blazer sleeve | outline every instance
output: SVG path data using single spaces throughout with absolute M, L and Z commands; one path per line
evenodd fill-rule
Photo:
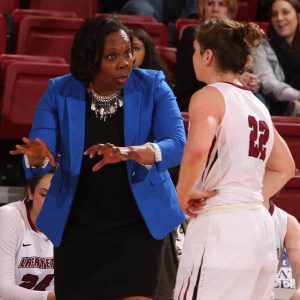
M 156 142 L 161 149 L 162 157 L 162 161 L 156 163 L 159 171 L 164 171 L 168 168 L 174 167 L 180 164 L 183 150 L 186 140 L 182 117 L 177 104 L 176 99 L 169 85 L 165 82 L 163 73 L 158 71 L 156 80 L 157 82 L 157 87 L 154 96 L 155 103 L 153 119 L 153 132 L 154 142 Z
M 48 87 L 46 91 L 42 97 L 37 107 L 34 118 L 31 130 L 29 137 L 31 139 L 39 138 L 47 144 L 51 151 L 54 156 L 56 156 L 57 150 L 59 147 L 58 142 L 59 130 L 59 126 L 57 108 L 56 98 L 55 91 L 55 83 L 53 79 L 50 79 L 48 83 Z M 45 168 L 27 168 L 23 162 L 25 172 L 25 176 L 28 178 L 38 175 L 43 175 L 47 173 L 51 167 L 49 163 Z

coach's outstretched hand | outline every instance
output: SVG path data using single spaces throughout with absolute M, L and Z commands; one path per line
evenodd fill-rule
M 51 165 L 51 166 L 55 166 L 55 159 L 49 148 L 46 143 L 41 140 L 38 138 L 31 140 L 29 138 L 23 137 L 22 140 L 25 143 L 22 145 L 16 145 L 16 150 L 13 150 L 9 152 L 11 155 L 15 155 L 22 154 L 28 156 L 29 164 L 32 166 L 37 167 L 42 165 L 46 157 L 48 158 Z

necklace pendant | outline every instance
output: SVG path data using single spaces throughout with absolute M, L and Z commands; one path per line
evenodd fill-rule
M 123 99 L 120 91 L 115 92 L 111 95 L 106 96 L 102 96 L 96 93 L 93 87 L 92 83 L 91 82 L 87 88 L 87 91 L 89 94 L 91 98 L 91 103 L 90 107 L 92 111 L 94 111 L 95 115 L 99 120 L 106 121 L 107 118 L 110 117 L 117 112 L 118 108 L 123 106 Z

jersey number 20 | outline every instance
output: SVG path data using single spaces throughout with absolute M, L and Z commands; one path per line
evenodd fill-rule
M 19 285 L 24 288 L 42 291 L 46 290 L 46 289 L 50 284 L 53 278 L 54 278 L 54 274 L 50 274 L 46 275 L 38 284 L 39 278 L 37 275 L 29 274 L 27 274 L 22 277 L 23 283 Z
M 262 120 L 257 121 L 255 117 L 251 116 L 248 116 L 248 123 L 251 130 L 250 134 L 249 145 L 249 151 L 248 155 L 253 157 L 258 158 L 264 161 L 266 157 L 266 144 L 269 138 L 269 129 L 267 124 Z

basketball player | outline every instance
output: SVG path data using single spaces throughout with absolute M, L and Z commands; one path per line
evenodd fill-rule
M 49 187 L 53 172 L 51 172 L 41 177 L 32 178 L 28 183 L 28 196 L 22 201 L 15 202 L 5 205 L 0 208 L 0 299 L 3 300 L 55 300 L 54 289 L 53 246 L 51 242 L 35 225 L 35 221 L 42 206 Z
M 276 206 L 273 202 L 265 201 L 265 204 L 271 214 L 275 229 L 276 241 L 276 247 L 278 266 L 278 271 L 280 270 L 283 260 L 285 252 L 288 256 L 288 259 L 292 269 L 296 287 L 295 291 L 290 299 L 291 300 L 300 300 L 300 226 L 296 218 L 285 211 Z
M 205 82 L 209 85 L 193 94 L 189 108 L 190 120 L 189 134 L 180 169 L 179 182 L 177 188 L 179 203 L 183 211 L 192 218 L 188 226 L 177 276 L 174 300 L 203 300 L 264 300 L 271 299 L 276 273 L 275 234 L 271 217 L 262 202 L 277 192 L 295 173 L 295 164 L 286 144 L 273 127 L 268 110 L 248 89 L 240 85 L 237 79 L 238 74 L 243 72 L 252 49 L 265 34 L 255 23 L 240 23 L 225 19 L 205 21 L 198 28 L 194 45 L 193 63 L 197 79 Z M 216 195 L 204 201 L 203 197 L 207 191 L 215 191 Z

